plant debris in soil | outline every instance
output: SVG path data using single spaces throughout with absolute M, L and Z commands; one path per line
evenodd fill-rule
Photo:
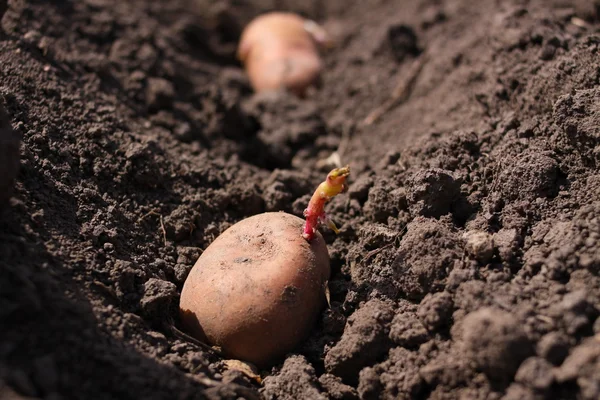
M 539 0 L 349 1 L 297 2 L 182 0 L 12 0 L 0 1 L 0 255 L 0 398 L 260 399 L 599 399 L 600 391 L 600 7 L 597 1 Z M 251 366 L 224 361 L 217 351 L 188 338 L 180 329 L 177 307 L 182 284 L 201 251 L 231 224 L 262 211 L 283 210 L 300 216 L 322 174 L 338 162 L 352 164 L 350 191 L 330 202 L 328 212 L 340 227 L 340 235 L 324 232 L 331 254 L 330 308 L 324 310 L 308 341 L 270 370 L 254 371 Z M 254 16 L 276 8 L 302 14 L 323 24 L 336 38 L 336 47 L 326 54 L 322 87 L 301 100 L 285 93 L 254 95 L 234 53 L 241 30 Z

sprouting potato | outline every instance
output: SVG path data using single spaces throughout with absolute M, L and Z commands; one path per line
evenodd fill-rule
M 260 214 L 246 219 L 229 228 L 206 249 L 193 268 L 183 287 L 180 305 L 182 320 L 192 334 L 200 339 L 221 347 L 226 355 L 262 366 L 284 355 L 306 337 L 325 302 L 325 290 L 330 272 L 328 251 L 324 240 L 320 234 L 309 242 L 301 236 L 304 220 L 289 214 L 276 212 Z
M 299 96 L 304 96 L 308 87 L 316 85 L 320 78 L 322 63 L 319 52 L 319 46 L 324 46 L 328 44 L 328 39 L 325 31 L 313 21 L 305 19 L 293 13 L 273 12 L 259 16 L 247 26 L 242 34 L 238 50 L 238 57 L 244 64 L 251 83 L 256 92 L 271 90 L 278 90 L 284 88 Z
M 330 275 L 329 255 L 324 239 L 317 229 L 322 222 L 335 229 L 334 223 L 325 215 L 324 208 L 327 201 L 344 190 L 346 178 L 350 172 L 348 167 L 334 169 L 329 173 L 326 180 L 318 186 L 305 212 L 306 221 L 293 215 L 281 212 L 264 213 L 247 218 L 229 228 L 210 244 L 196 262 L 184 284 L 180 301 L 180 310 L 182 322 L 190 333 L 198 339 L 221 348 L 225 355 L 262 366 L 266 366 L 277 361 L 306 338 L 326 301 L 327 285 Z

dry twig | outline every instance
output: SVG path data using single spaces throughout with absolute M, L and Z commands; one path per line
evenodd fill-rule
M 171 324 L 167 326 L 174 336 L 182 340 L 188 341 L 200 347 L 214 355 L 222 358 L 225 356 L 221 352 L 212 347 L 205 343 L 204 343 L 197 339 L 183 332 Z
M 167 244 L 167 234 L 164 223 L 163 217 L 164 216 L 160 215 L 160 223 L 163 236 L 164 245 L 166 246 Z
M 158 216 L 160 222 L 164 245 L 166 246 L 167 244 L 167 235 L 166 228 L 165 228 L 163 216 L 158 211 L 158 209 L 153 209 L 139 218 L 137 222 L 138 224 L 143 221 L 143 220 L 149 216 L 153 215 L 154 216 Z

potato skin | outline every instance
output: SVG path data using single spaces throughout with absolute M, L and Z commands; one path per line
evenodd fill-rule
M 305 20 L 296 14 L 279 12 L 272 12 L 258 17 L 249 24 L 242 34 L 237 55 L 244 64 L 253 88 L 258 92 L 285 88 L 299 96 L 304 96 L 306 89 L 319 81 L 322 68 L 322 64 L 317 46 L 312 36 L 304 27 Z
M 216 239 L 202 254 L 191 271 L 184 285 L 181 296 L 180 307 L 182 321 L 190 333 L 201 340 L 220 347 L 227 356 L 251 362 L 259 366 L 265 366 L 275 361 L 290 351 L 301 341 L 306 338 L 325 302 L 325 288 L 330 275 L 329 256 L 323 237 L 319 234 L 309 243 L 301 235 L 304 220 L 290 214 L 276 212 L 260 214 L 246 219 L 232 226 Z

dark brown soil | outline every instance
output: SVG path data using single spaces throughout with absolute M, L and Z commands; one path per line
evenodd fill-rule
M 0 221 L 0 397 L 60 399 L 240 399 L 600 399 L 600 2 L 593 0 L 443 0 L 294 2 L 290 1 L 130 0 L 9 0 L 0 40 L 0 202 L 8 195 L 14 170 L 12 146 L 22 137 L 20 167 L 12 199 L 2 206 Z M 326 161 L 334 152 L 353 168 L 349 192 L 334 199 L 327 209 L 342 230 L 338 236 L 325 232 L 332 260 L 331 303 L 306 343 L 273 370 L 261 371 L 262 382 L 227 366 L 217 355 L 178 332 L 177 304 L 182 284 L 201 251 L 232 223 L 263 211 L 284 210 L 300 216 L 313 189 L 332 165 Z M 327 54 L 322 88 L 301 101 L 285 93 L 254 97 L 234 54 L 241 29 L 254 15 L 273 8 L 293 10 L 323 22 L 336 37 L 338 46 Z M 370 126 L 363 121 L 404 82 L 410 90 Z

